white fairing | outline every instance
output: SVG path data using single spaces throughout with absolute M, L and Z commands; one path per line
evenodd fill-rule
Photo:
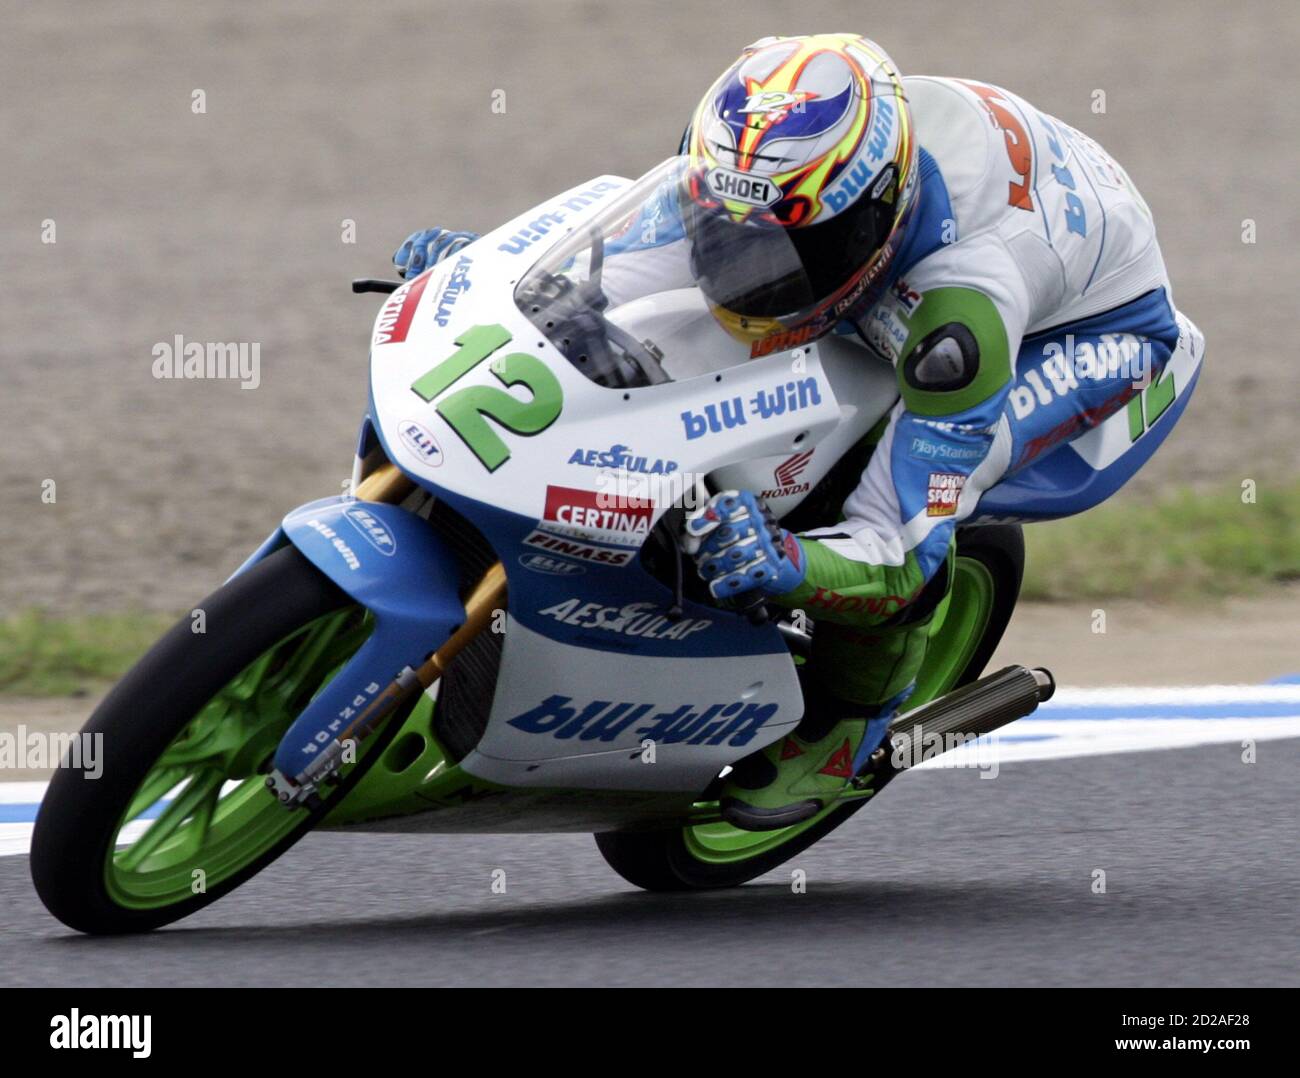
M 477 747 L 460 764 L 470 774 L 506 785 L 661 791 L 702 789 L 723 767 L 792 729 L 802 715 L 802 699 L 792 664 L 772 661 L 770 655 L 712 659 L 617 655 L 566 645 L 511 621 L 507 626 L 501 672 L 487 731 Z M 655 743 L 649 756 L 644 743 Z
M 372 412 L 390 457 L 406 472 L 440 489 L 534 521 L 544 521 L 549 487 L 598 490 L 610 474 L 572 462 L 576 451 L 618 445 L 648 460 L 673 462 L 676 477 L 711 476 L 712 485 L 746 487 L 767 493 L 779 514 L 790 510 L 845 451 L 883 416 L 898 396 L 891 368 L 834 339 L 755 359 L 710 318 L 697 293 L 686 288 L 632 301 L 618 314 L 621 325 L 661 346 L 670 382 L 625 390 L 600 386 L 571 365 L 516 307 L 513 289 L 544 252 L 603 209 L 629 181 L 601 176 L 508 222 L 392 294 L 376 320 L 371 359 Z M 461 766 L 474 775 L 506 785 L 697 791 L 728 764 L 774 740 L 796 724 L 803 712 L 794 664 L 774 655 L 622 654 L 552 638 L 510 619 L 487 732 Z M 528 404 L 535 395 L 501 377 L 495 360 L 476 363 L 428 401 L 411 386 L 458 351 L 457 339 L 476 326 L 502 326 L 510 339 L 498 354 L 523 353 L 543 362 L 563 391 L 562 412 L 549 426 L 525 436 L 498 423 L 491 427 L 509 451 L 504 463 L 488 468 L 437 409 L 450 395 L 478 385 Z M 512 563 L 511 607 L 536 578 Z M 792 403 L 777 414 L 765 414 L 752 402 L 775 391 Z M 642 742 L 655 741 L 654 763 L 642 762 Z M 730 410 L 732 425 L 711 423 L 720 410 Z M 671 506 L 656 499 L 653 520 Z
M 676 382 L 624 391 L 598 386 L 561 358 L 515 306 L 511 297 L 516 281 L 544 250 L 601 208 L 601 200 L 562 215 L 566 227 L 540 238 L 516 255 L 499 249 L 503 243 L 565 204 L 606 185 L 610 196 L 629 181 L 607 176 L 590 181 L 483 236 L 460 253 L 470 260 L 467 286 L 447 305 L 444 293 L 458 265 L 455 256 L 395 292 L 381 310 L 372 340 L 371 388 L 377 420 L 392 458 L 405 470 L 449 490 L 540 520 L 547 483 L 572 483 L 590 476 L 568 462 L 575 447 L 632 443 L 637 452 L 676 461 L 680 471 L 708 474 L 729 465 L 751 462 L 769 475 L 760 485 L 769 489 L 772 467 L 787 456 L 813 449 L 833 434 L 826 451 L 813 453 L 819 469 L 829 468 L 836 452 L 861 437 L 891 406 L 897 395 L 892 373 L 885 364 L 864 361 L 862 350 L 832 339 L 755 360 L 710 319 L 697 319 L 701 372 L 673 371 Z M 490 474 L 435 414 L 439 399 L 424 403 L 411 391 L 412 382 L 457 351 L 456 337 L 470 327 L 485 324 L 502 325 L 512 338 L 502 351 L 521 350 L 542 358 L 561 383 L 564 399 L 562 420 L 528 439 L 502 435 L 513 451 L 509 466 Z M 711 405 L 741 398 L 742 408 L 754 394 L 811 379 L 816 398 L 798 409 L 757 422 L 751 413 L 742 425 L 690 439 L 681 417 L 686 410 L 700 415 Z M 433 432 L 440 452 L 433 458 L 395 435 L 408 419 Z M 679 305 L 643 301 L 645 333 L 658 321 L 669 327 L 680 325 Z M 456 390 L 475 385 L 501 389 L 491 363 L 482 363 L 455 383 Z M 409 325 L 402 341 L 385 340 L 392 313 L 406 305 Z M 523 403 L 530 398 L 526 389 L 507 390 Z M 735 363 L 718 370 L 720 355 Z

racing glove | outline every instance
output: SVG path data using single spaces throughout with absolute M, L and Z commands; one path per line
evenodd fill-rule
M 478 234 L 465 231 L 454 231 L 438 228 L 431 228 L 412 233 L 393 255 L 393 263 L 401 276 L 408 280 L 417 276 L 429 267 L 478 239 Z
M 806 559 L 799 539 L 779 525 L 763 500 L 751 492 L 730 490 L 713 495 L 706 505 L 686 517 L 683 546 L 696 562 L 697 570 L 715 598 L 735 597 L 757 590 L 767 595 L 778 596 L 792 591 L 802 583 L 806 572 Z

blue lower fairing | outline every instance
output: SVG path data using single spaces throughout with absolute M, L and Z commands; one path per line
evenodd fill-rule
M 374 628 L 368 639 L 294 722 L 277 748 L 273 766 L 287 777 L 298 778 L 316 754 L 407 666 L 418 667 L 428 655 L 437 650 L 464 620 L 465 610 L 458 596 L 458 572 L 453 556 L 423 519 L 394 505 L 360 501 L 346 497 L 334 497 L 307 504 L 287 515 L 280 527 L 285 537 L 344 592 L 373 616 Z

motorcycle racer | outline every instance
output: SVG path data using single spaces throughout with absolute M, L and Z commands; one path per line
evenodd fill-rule
M 722 816 L 737 827 L 760 830 L 787 826 L 816 814 L 860 770 L 911 691 L 928 647 L 935 611 L 949 590 L 956 529 L 993 484 L 1101 423 L 1160 373 L 1179 340 L 1171 290 L 1149 210 L 1124 170 L 1096 142 L 1004 89 L 967 79 L 902 76 L 879 45 L 853 34 L 822 34 L 758 40 L 712 85 L 692 116 L 681 148 L 692 169 L 685 194 L 671 199 L 655 240 L 612 253 L 690 251 L 669 273 L 687 273 L 708 299 L 714 318 L 758 357 L 838 333 L 895 365 L 901 396 L 840 519 L 793 536 L 752 491 L 722 491 L 686 520 L 685 545 L 716 598 L 764 595 L 779 605 L 804 610 L 817 622 L 805 684 L 806 715 L 796 731 L 735 765 L 722 792 Z M 801 260 L 801 272 L 782 277 L 733 258 L 736 229 L 782 229 Z M 408 279 L 474 238 L 433 228 L 410 236 L 393 258 Z

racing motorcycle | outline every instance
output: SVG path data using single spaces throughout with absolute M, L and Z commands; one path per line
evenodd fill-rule
M 684 511 L 717 489 L 755 489 L 792 530 L 830 521 L 859 476 L 899 396 L 891 365 L 841 337 L 742 344 L 719 324 L 699 288 L 657 285 L 655 252 L 671 247 L 637 230 L 674 227 L 661 210 L 683 162 L 672 158 L 637 181 L 604 175 L 544 202 L 407 282 L 356 281 L 353 291 L 387 293 L 373 325 L 368 412 L 361 423 L 349 492 L 297 507 L 231 577 L 201 604 L 204 625 L 182 618 L 106 696 L 82 731 L 103 738 L 98 779 L 65 761 L 52 780 L 35 824 L 30 863 L 38 895 L 65 925 L 91 934 L 145 931 L 186 916 L 239 886 L 317 827 L 388 833 L 590 831 L 609 866 L 634 885 L 656 891 L 732 887 L 767 872 L 837 828 L 946 735 L 981 736 L 1032 711 L 1053 690 L 1050 674 L 1015 666 L 980 677 L 1015 608 L 1024 563 L 1020 523 L 1076 513 L 1107 496 L 1148 457 L 1182 412 L 1200 357 L 1181 347 L 1172 360 L 1178 394 L 1138 436 L 1124 411 L 985 493 L 969 526 L 960 529 L 950 592 L 937 609 L 933 642 L 909 706 L 868 762 L 816 816 L 780 830 L 748 833 L 721 820 L 716 796 L 729 766 L 795 728 L 805 710 L 799 670 L 816 630 L 815 614 L 716 602 L 685 564 L 678 538 Z M 755 230 L 735 259 L 787 287 L 802 267 L 783 230 Z

